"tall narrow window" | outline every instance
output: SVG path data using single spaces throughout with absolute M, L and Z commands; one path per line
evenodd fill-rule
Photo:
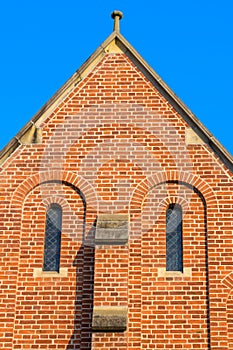
M 182 210 L 180 205 L 176 204 L 171 204 L 168 208 L 166 214 L 166 271 L 179 271 L 183 272 L 183 258 L 182 235 Z
M 47 209 L 46 220 L 45 240 L 44 249 L 44 260 L 43 271 L 55 271 L 59 272 L 60 260 L 61 233 L 62 223 L 62 210 L 59 204 L 53 204 Z

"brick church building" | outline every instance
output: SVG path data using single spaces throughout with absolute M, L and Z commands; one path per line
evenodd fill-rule
M 233 349 L 233 161 L 229 154 L 124 38 L 120 33 L 119 26 L 122 13 L 113 11 L 114 31 L 106 40 L 0 153 L 0 221 L 0 273 L 1 277 L 0 300 L 0 349 L 70 350 L 74 349 L 91 350 L 187 349 L 224 350 Z

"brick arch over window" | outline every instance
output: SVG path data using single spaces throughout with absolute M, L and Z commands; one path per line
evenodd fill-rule
M 60 302 L 65 297 L 67 301 L 67 309 L 70 316 L 69 323 L 71 331 L 64 336 L 68 344 L 72 329 L 74 329 L 74 341 L 80 347 L 78 342 L 81 338 L 81 331 L 85 323 L 86 331 L 91 334 L 91 323 L 93 304 L 93 291 L 92 287 L 94 276 L 94 249 L 91 245 L 93 233 L 88 228 L 92 228 L 96 215 L 89 206 L 83 205 L 87 198 L 92 199 L 94 195 L 87 183 L 75 175 L 63 176 L 62 182 L 56 174 L 47 173 L 43 176 L 35 176 L 23 182 L 18 188 L 13 198 L 11 209 L 15 219 L 14 224 L 19 233 L 18 274 L 18 285 L 24 284 L 24 291 L 19 290 L 15 304 L 20 321 L 15 332 L 20 342 L 30 327 L 24 326 L 27 322 L 25 310 L 28 304 L 18 302 L 24 293 L 30 293 L 30 280 L 35 277 L 38 288 L 45 297 L 41 302 L 41 307 L 46 309 L 46 323 L 51 324 L 62 318 L 63 309 L 59 308 Z M 56 275 L 58 268 L 49 270 L 49 275 L 47 269 L 42 270 L 45 244 L 46 218 L 46 210 L 53 203 L 59 204 L 64 209 L 62 213 L 61 252 L 59 270 L 60 274 Z M 35 294 L 30 300 L 32 310 L 36 309 L 37 301 Z M 51 286 L 50 293 L 46 293 L 47 277 Z M 41 187 L 44 187 L 44 193 L 45 197 L 41 198 Z M 58 303 L 52 304 L 47 300 L 58 300 Z M 84 316 L 80 311 L 84 309 L 88 311 Z M 65 191 L 60 197 L 59 188 Z M 67 283 L 69 279 L 69 293 L 67 293 Z M 54 320 L 51 320 L 50 314 L 54 314 Z M 35 243 L 33 251 L 31 242 Z M 65 329 L 66 325 L 62 325 L 61 329 Z M 78 224 L 74 223 L 75 216 Z M 23 256 L 22 251 L 28 252 Z M 78 186 L 86 193 L 81 192 Z M 28 268 L 24 269 L 25 263 Z M 88 208 L 88 213 L 84 210 Z
M 175 197 L 171 196 L 167 196 L 165 197 L 160 201 L 158 211 L 162 211 L 160 210 L 166 211 L 167 207 L 170 205 L 175 203 L 180 205 L 185 212 L 188 208 L 189 203 L 187 199 L 182 197 L 183 196 L 177 195 Z
M 65 200 L 62 196 L 56 195 L 52 195 L 54 196 L 48 196 L 45 198 L 43 198 L 43 203 L 41 203 L 42 206 L 46 208 L 46 210 L 48 209 L 51 204 L 57 204 L 61 206 L 62 210 L 69 210 L 69 205 L 66 199 Z
M 98 202 L 96 193 L 91 184 L 85 179 L 72 172 L 63 172 L 61 177 L 61 172 L 52 171 L 50 172 L 43 172 L 37 173 L 30 177 L 24 180 L 17 188 L 14 193 L 12 197 L 11 204 L 11 209 L 21 213 L 24 201 L 29 192 L 36 187 L 44 183 L 55 181 L 70 185 L 77 189 L 80 193 L 83 198 L 85 198 L 85 203 L 90 204 L 94 211 L 98 212 Z
M 228 273 L 222 280 L 221 283 L 227 288 L 229 288 L 233 290 L 233 272 Z
M 189 173 L 172 171 L 170 172 L 164 172 L 158 173 L 144 180 L 138 185 L 133 194 L 130 205 L 130 235 L 133 245 L 137 246 L 139 250 L 142 244 L 141 229 L 141 218 L 142 208 L 148 192 L 154 188 L 164 184 L 174 184 L 184 186 L 188 188 L 197 194 L 203 204 L 204 212 L 204 218 L 205 262 L 206 291 L 207 315 L 206 313 L 208 350 L 210 349 L 211 345 L 210 302 L 210 297 L 209 266 L 209 245 L 208 232 L 214 231 L 214 225 L 211 226 L 218 210 L 216 197 L 211 187 L 207 183 L 197 176 Z M 173 202 L 170 197 L 165 197 L 162 201 L 161 206 Z M 213 218 L 207 221 L 207 218 Z M 177 200 L 179 196 L 175 198 Z M 206 229 L 208 224 L 208 230 Z
M 140 183 L 135 189 L 131 199 L 130 206 L 130 215 L 137 215 L 137 213 L 140 213 L 142 204 L 145 196 L 149 190 L 158 185 L 164 183 L 174 182 L 190 186 L 197 190 L 201 195 L 206 203 L 208 210 L 217 210 L 217 200 L 215 195 L 211 187 L 206 182 L 196 175 L 190 173 L 182 172 L 178 172 L 173 171 L 169 172 L 160 172 L 153 175 L 147 178 Z
M 202 201 L 206 211 L 206 222 L 208 217 L 214 220 L 217 210 L 218 212 L 217 199 L 211 187 L 206 182 L 196 175 L 186 172 L 169 171 L 167 172 L 160 172 L 148 177 L 141 182 L 135 189 L 132 195 L 130 203 L 129 208 L 131 227 L 133 222 L 134 230 L 134 236 L 137 237 L 141 234 L 140 233 L 141 211 L 144 200 L 148 192 L 152 189 L 159 185 L 169 183 L 175 183 L 187 186 L 197 193 L 200 197 Z M 208 233 L 212 230 L 214 231 L 214 227 L 211 227 L 211 220 L 209 220 L 208 227 Z M 166 202 L 166 197 L 161 202 L 161 208 Z M 169 205 L 172 202 L 168 199 L 167 202 Z

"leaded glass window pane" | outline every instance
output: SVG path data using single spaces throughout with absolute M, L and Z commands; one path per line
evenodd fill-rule
M 183 271 L 183 259 L 182 236 L 182 210 L 180 206 L 176 204 L 173 204 L 168 207 L 166 214 L 166 271 Z
M 43 271 L 59 271 L 60 259 L 61 232 L 62 224 L 62 210 L 60 206 L 56 204 L 52 204 L 49 208 L 46 215 L 46 226 L 45 235 L 44 256 L 44 260 Z

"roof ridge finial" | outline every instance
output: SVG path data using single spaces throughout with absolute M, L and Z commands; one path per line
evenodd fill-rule
M 111 16 L 114 20 L 114 31 L 119 32 L 120 32 L 120 20 L 122 19 L 123 15 L 124 14 L 120 11 L 115 10 L 115 11 L 112 12 Z

